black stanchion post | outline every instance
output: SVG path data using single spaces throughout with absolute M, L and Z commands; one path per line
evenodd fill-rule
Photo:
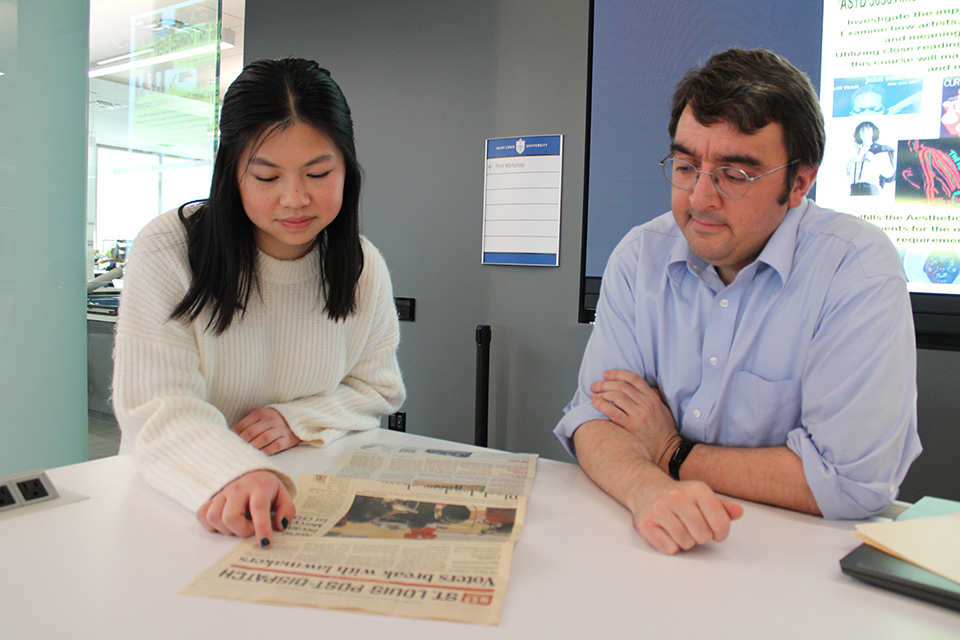
M 491 333 L 490 325 L 477 325 L 476 332 L 477 355 L 476 363 L 475 445 L 488 447 L 488 414 L 489 392 L 489 364 Z

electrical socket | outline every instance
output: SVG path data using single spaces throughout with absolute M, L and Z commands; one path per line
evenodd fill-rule
M 11 491 L 5 484 L 0 487 L 0 509 L 8 506 L 15 505 L 16 501 Z
M 394 300 L 398 315 L 398 319 L 401 321 L 415 321 L 415 316 L 416 302 L 415 298 L 395 297 Z
M 23 481 L 17 482 L 17 487 L 25 501 L 29 502 L 41 499 L 50 495 L 44 486 L 42 481 L 38 478 L 33 478 Z
M 44 471 L 40 470 L 0 478 L 0 513 L 13 509 L 55 499 L 59 497 L 57 490 Z
M 406 412 L 397 412 L 388 416 L 388 429 L 393 431 L 406 432 Z

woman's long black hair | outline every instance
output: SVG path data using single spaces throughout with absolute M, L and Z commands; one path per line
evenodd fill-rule
M 220 120 L 220 142 L 214 165 L 210 196 L 190 215 L 184 215 L 184 204 L 178 214 L 187 231 L 187 247 L 192 276 L 190 288 L 171 314 L 171 318 L 196 319 L 207 305 L 211 306 L 212 316 L 207 328 L 220 335 L 230 326 L 237 312 L 243 313 L 253 290 L 258 288 L 257 255 L 254 226 L 244 211 L 238 185 L 238 164 L 249 145 L 261 143 L 271 133 L 302 122 L 329 136 L 344 158 L 346 170 L 341 211 L 318 236 L 320 271 L 320 292 L 328 315 L 335 320 L 345 319 L 356 310 L 356 288 L 364 264 L 359 231 L 359 206 L 361 171 L 356 156 L 351 113 L 343 94 L 328 72 L 313 61 L 295 58 L 260 60 L 247 65 L 225 94 Z

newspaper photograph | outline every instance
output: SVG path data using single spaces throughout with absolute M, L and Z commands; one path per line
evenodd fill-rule
M 185 588 L 182 594 L 357 611 L 405 617 L 445 620 L 494 625 L 498 623 L 508 582 L 513 548 L 522 528 L 527 497 L 493 494 L 480 489 L 448 486 L 400 485 L 361 479 L 305 474 L 300 477 L 297 514 L 285 532 L 275 535 L 272 548 L 262 549 L 251 540 L 244 541 Z
M 532 489 L 538 456 L 534 454 L 524 454 L 485 450 L 481 451 L 438 448 L 423 448 L 383 444 L 364 443 L 347 448 L 339 457 L 335 467 L 329 470 L 328 474 L 342 477 L 361 478 L 393 483 L 417 485 L 467 487 L 498 494 L 529 496 Z

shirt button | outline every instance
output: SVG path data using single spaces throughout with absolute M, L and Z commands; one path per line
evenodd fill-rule
M 897 487 L 893 486 L 889 487 L 890 496 L 895 496 L 897 492 Z
M 700 410 L 694 410 L 692 413 L 693 417 L 698 419 L 699 417 L 700 419 L 701 414 Z
M 710 365 L 714 367 L 718 365 L 719 361 L 717 357 L 711 357 L 709 360 Z
M 722 299 L 719 304 L 723 308 L 728 308 L 730 303 L 728 299 Z

